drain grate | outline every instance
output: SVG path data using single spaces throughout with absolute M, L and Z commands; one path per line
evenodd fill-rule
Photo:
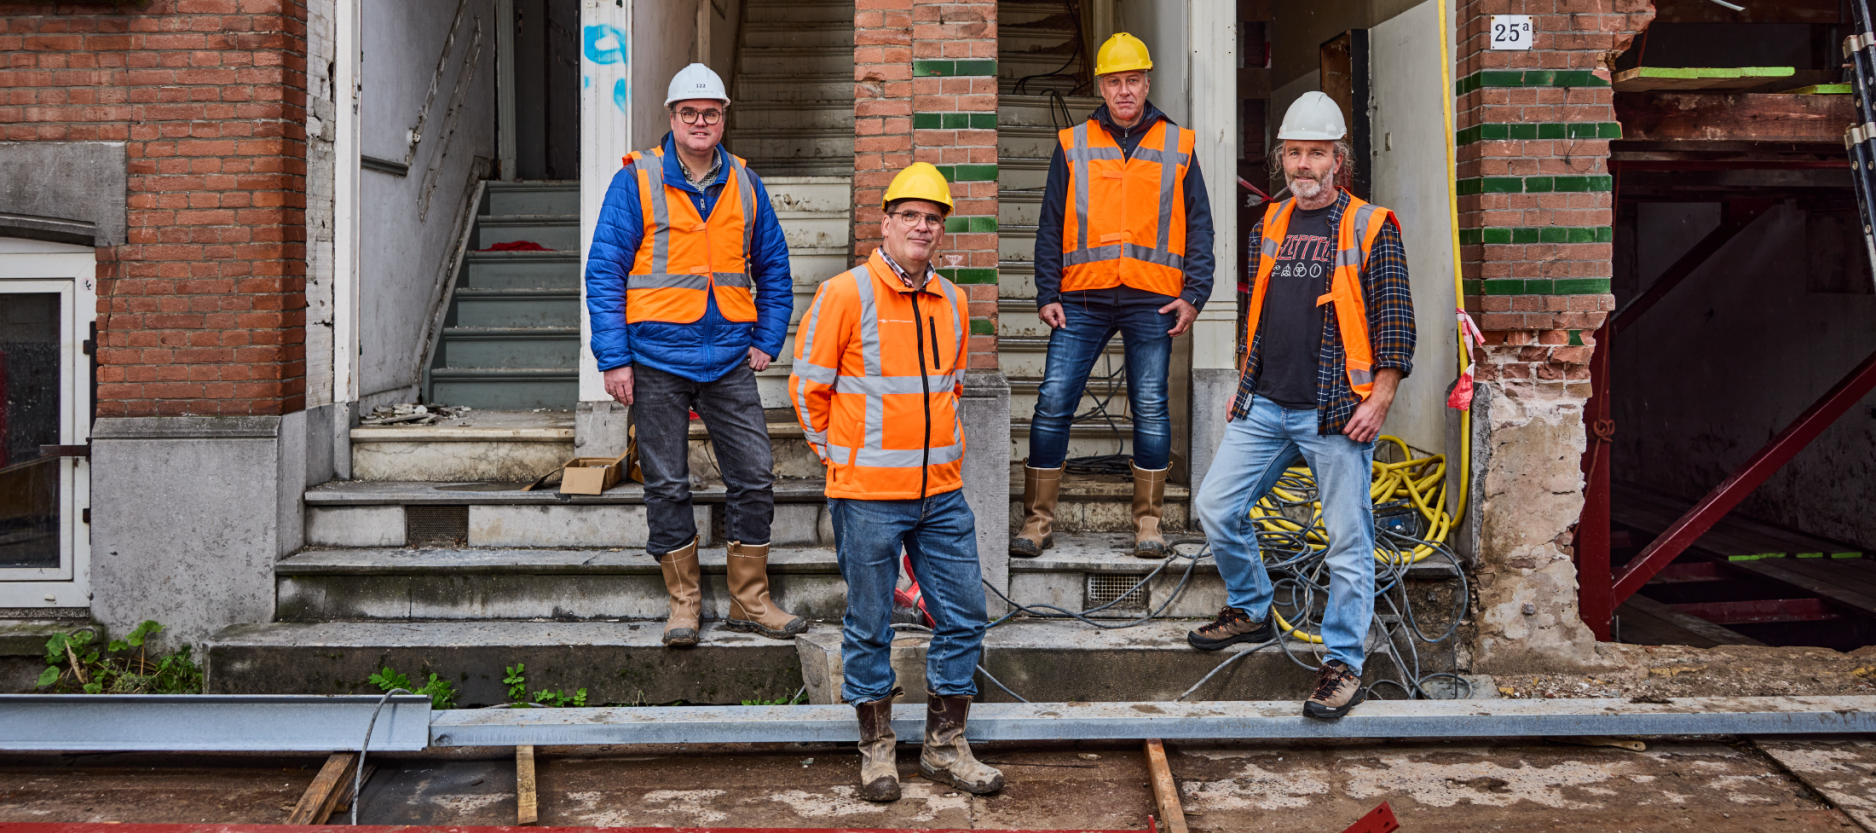
M 405 506 L 406 544 L 412 546 L 430 544 L 461 544 L 467 541 L 469 507 L 465 505 L 441 506 Z
M 1146 586 L 1135 588 L 1143 576 L 1132 574 L 1091 574 L 1086 577 L 1085 603 L 1087 608 L 1114 602 L 1105 612 L 1144 611 L 1147 606 Z

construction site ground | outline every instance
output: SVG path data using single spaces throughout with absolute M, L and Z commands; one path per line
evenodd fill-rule
M 1646 741 L 1646 751 L 1542 742 L 1168 743 L 1169 760 L 1193 831 L 1340 831 L 1385 800 L 1408 830 L 1698 831 L 1871 830 L 1876 823 L 1876 743 L 1853 740 L 1666 739 Z M 536 752 L 540 824 L 566 826 L 972 829 L 1144 829 L 1155 804 L 1139 743 L 984 745 L 978 755 L 1002 767 L 1009 784 L 999 796 L 975 797 L 917 778 L 916 749 L 901 747 L 904 799 L 892 805 L 871 804 L 855 798 L 857 757 L 851 746 L 544 748 Z M 0 767 L 0 822 L 281 823 L 321 766 L 321 756 L 23 755 Z M 514 825 L 516 816 L 516 772 L 511 749 L 472 749 L 443 754 L 375 756 L 359 817 L 366 824 Z

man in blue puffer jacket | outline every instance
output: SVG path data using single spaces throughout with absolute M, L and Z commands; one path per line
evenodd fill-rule
M 698 643 L 701 602 L 697 530 L 692 509 L 687 453 L 689 412 L 704 418 L 727 489 L 728 581 L 731 603 L 726 627 L 786 640 L 806 630 L 807 622 L 780 609 L 770 598 L 766 570 L 774 509 L 772 452 L 755 377 L 782 351 L 792 311 L 792 282 L 786 242 L 761 180 L 720 146 L 729 100 L 720 77 L 701 64 L 691 64 L 673 78 L 667 96 L 671 130 L 657 148 L 630 154 L 609 187 L 591 246 L 585 278 L 594 353 L 609 395 L 631 408 L 644 478 L 650 554 L 659 560 L 671 602 L 663 643 L 674 648 Z

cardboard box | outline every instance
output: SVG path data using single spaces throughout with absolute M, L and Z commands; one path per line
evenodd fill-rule
M 598 495 L 620 482 L 624 478 L 628 453 L 614 458 L 588 457 L 577 457 L 568 461 L 559 469 L 544 476 L 529 486 L 527 490 L 539 488 L 548 484 L 558 475 L 560 482 L 559 492 L 563 494 Z

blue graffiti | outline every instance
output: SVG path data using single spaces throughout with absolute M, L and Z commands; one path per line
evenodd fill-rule
M 628 87 L 624 79 L 619 79 L 615 81 L 613 89 L 613 100 L 618 109 L 623 113 L 629 111 L 629 107 L 630 99 Z
M 603 23 L 584 27 L 584 49 L 587 59 L 598 64 L 626 63 L 627 38 L 626 33 L 612 26 Z

